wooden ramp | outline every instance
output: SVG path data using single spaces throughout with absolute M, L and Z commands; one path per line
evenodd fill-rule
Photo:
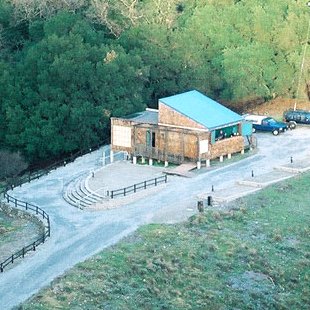
M 195 173 L 191 172 L 191 170 L 196 169 L 196 164 L 192 163 L 184 163 L 174 168 L 172 168 L 164 170 L 164 174 L 165 173 L 169 175 L 176 175 L 186 177 L 193 177 Z

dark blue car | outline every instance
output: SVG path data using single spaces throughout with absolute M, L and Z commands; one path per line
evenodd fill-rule
M 260 131 L 269 131 L 273 133 L 274 135 L 278 135 L 279 133 L 284 132 L 289 129 L 288 125 L 286 123 L 277 121 L 271 117 L 269 117 L 261 115 L 246 115 L 244 116 L 245 120 L 246 120 L 251 122 L 253 127 L 253 132 Z
M 310 124 L 310 111 L 302 110 L 289 110 L 285 112 L 283 117 L 285 121 L 286 121 L 293 124 L 294 122 L 296 127 L 296 123 L 305 124 Z

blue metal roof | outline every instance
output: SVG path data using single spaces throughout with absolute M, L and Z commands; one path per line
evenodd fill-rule
M 235 123 L 242 121 L 242 116 L 236 113 L 217 102 L 197 91 L 195 90 L 164 98 L 159 99 L 159 101 L 165 104 L 173 109 L 197 122 L 209 129 L 210 129 Z

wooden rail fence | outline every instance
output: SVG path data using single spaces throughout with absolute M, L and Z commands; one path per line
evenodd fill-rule
M 43 224 L 45 221 L 44 229 L 44 233 L 35 241 L 24 247 L 20 250 L 16 252 L 0 263 L 0 272 L 2 273 L 5 267 L 14 262 L 18 257 L 24 257 L 27 252 L 31 251 L 35 251 L 37 246 L 45 242 L 46 238 L 50 236 L 51 231 L 49 215 L 42 209 L 32 204 L 15 198 L 11 196 L 6 192 L 9 190 L 13 190 L 15 187 L 20 186 L 25 183 L 39 178 L 42 176 L 46 175 L 53 170 L 72 162 L 78 157 L 89 153 L 100 148 L 100 147 L 106 143 L 102 143 L 85 149 L 80 150 L 72 155 L 54 163 L 42 169 L 39 169 L 35 171 L 32 170 L 24 171 L 22 176 L 18 176 L 10 179 L 6 188 L 3 192 L 0 192 L 11 206 L 33 213 L 39 218 L 43 218 Z
M 77 158 L 92 152 L 93 151 L 98 149 L 105 144 L 97 144 L 93 146 L 86 149 L 81 150 L 77 152 L 72 155 L 54 163 L 44 168 L 33 171 L 32 170 L 24 171 L 22 176 L 18 176 L 9 180 L 8 181 L 8 186 L 7 190 L 12 189 L 14 189 L 14 187 L 20 186 L 23 184 L 39 178 L 60 167 L 65 166 L 69 163 L 74 161 Z
M 156 186 L 161 183 L 167 183 L 167 175 L 165 175 L 159 177 L 135 184 L 121 189 L 115 190 L 110 191 L 110 196 L 112 199 L 118 196 L 125 196 L 130 193 L 134 192 L 135 193 L 140 189 L 145 189 L 148 187 L 152 186 Z
M 30 212 L 41 219 L 42 216 L 44 227 L 44 231 L 38 239 L 24 247 L 20 250 L 10 256 L 6 259 L 0 263 L 0 272 L 3 272 L 5 267 L 12 263 L 17 259 L 21 257 L 24 257 L 27 252 L 31 251 L 35 251 L 37 246 L 45 242 L 46 238 L 50 236 L 50 232 L 51 232 L 49 215 L 43 210 L 37 206 L 17 199 L 9 195 L 5 191 L 4 196 L 5 200 L 6 198 L 7 203 L 18 209 L 27 210 L 25 211 Z

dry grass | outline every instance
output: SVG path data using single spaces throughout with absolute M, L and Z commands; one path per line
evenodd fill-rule
M 140 228 L 137 233 L 121 242 L 117 245 L 78 265 L 61 278 L 54 281 L 52 285 L 24 304 L 20 309 L 222 309 L 310 309 L 310 295 L 309 282 L 310 278 L 309 227 L 310 212 L 308 203 L 310 199 L 309 187 L 310 177 L 309 174 L 263 190 L 256 194 L 238 201 L 238 206 L 229 212 L 209 212 L 192 217 L 187 223 L 176 225 L 150 225 Z M 285 193 L 280 190 L 283 186 L 290 189 Z

